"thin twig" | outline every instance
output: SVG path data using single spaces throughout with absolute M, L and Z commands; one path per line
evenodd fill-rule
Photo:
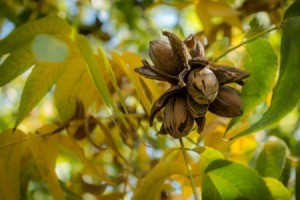
M 188 158 L 185 147 L 184 146 L 184 142 L 183 144 L 182 138 L 179 138 L 181 149 L 183 153 L 184 158 L 187 169 L 188 174 L 190 181 L 193 191 L 195 200 L 199 200 L 195 184 L 193 176 L 191 169 L 191 168 Z
M 215 63 L 217 61 L 226 55 L 230 52 L 248 43 L 253 41 L 254 40 L 255 40 L 260 37 L 268 33 L 273 31 L 274 30 L 278 29 L 280 25 L 278 25 L 274 27 L 259 33 L 255 35 L 249 39 L 244 41 L 237 45 L 229 49 L 222 54 L 218 57 L 215 59 L 214 60 Z

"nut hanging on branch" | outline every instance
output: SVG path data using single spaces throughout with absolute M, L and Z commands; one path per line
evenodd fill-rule
M 210 60 L 205 57 L 205 53 L 203 45 L 197 37 L 191 34 L 183 41 L 173 33 L 167 31 L 163 31 L 163 35 L 167 37 L 169 41 L 158 40 L 152 41 L 149 46 L 150 50 L 150 59 L 154 65 L 149 64 L 146 60 L 143 60 L 143 66 L 135 69 L 136 72 L 147 78 L 169 82 L 172 86 L 156 100 L 153 105 L 150 113 L 149 122 L 152 127 L 154 118 L 163 107 L 165 108 L 162 127 L 158 134 L 169 134 L 175 138 L 180 138 L 189 134 L 193 126 L 193 120 L 198 126 L 198 134 L 203 131 L 205 123 L 205 115 L 208 110 L 217 115 L 224 117 L 236 117 L 242 115 L 242 101 L 237 90 L 225 85 L 231 83 L 244 84 L 244 79 L 248 77 L 248 73 L 235 67 L 216 65 Z

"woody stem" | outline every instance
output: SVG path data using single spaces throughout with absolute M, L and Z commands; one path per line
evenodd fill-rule
M 230 52 L 248 43 L 253 41 L 262 36 L 279 28 L 280 25 L 278 25 L 276 26 L 271 28 L 257 34 L 247 40 L 246 40 L 235 46 L 229 49 L 218 57 L 214 59 L 215 63 L 217 61 L 228 54 Z
M 182 138 L 179 138 L 179 142 L 180 142 L 181 149 L 183 153 L 184 158 L 187 169 L 188 174 L 192 188 L 193 189 L 194 197 L 195 200 L 199 200 L 195 184 L 191 169 L 191 168 L 188 158 L 185 147 L 184 148 L 184 144 Z

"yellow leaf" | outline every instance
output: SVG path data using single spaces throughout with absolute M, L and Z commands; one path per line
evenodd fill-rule
M 186 174 L 186 169 L 184 165 L 184 164 L 177 162 L 171 162 L 164 164 L 160 164 L 153 168 L 153 169 L 142 181 L 138 188 L 135 192 L 133 198 L 133 200 L 159 200 L 160 198 L 160 192 L 164 183 L 166 179 L 175 174 Z
M 57 135 L 46 136 L 42 137 L 33 133 L 28 133 L 28 139 L 29 145 L 37 166 L 39 172 L 43 179 L 46 183 L 54 199 L 61 200 L 65 199 L 64 194 L 59 184 L 55 170 L 56 161 L 57 153 L 57 145 L 58 141 L 57 139 Z M 57 128 L 57 126 L 51 125 L 47 125 L 38 130 L 41 132 L 51 132 Z
M 61 118 L 64 121 L 68 120 L 73 114 L 75 110 L 75 101 L 72 100 L 72 98 L 77 97 L 84 103 L 86 110 L 94 103 L 101 104 L 101 100 L 89 74 L 84 61 L 80 56 L 79 58 L 78 53 L 73 55 L 78 55 L 67 62 L 65 70 L 63 74 L 58 80 L 56 84 L 54 95 L 55 99 L 55 103 Z
M 239 154 L 225 153 L 225 155 L 226 159 L 232 161 L 236 163 L 247 165 L 248 163 L 245 157 L 245 156 Z
M 102 195 L 98 196 L 98 199 L 105 200 L 116 200 L 123 199 L 124 195 L 125 194 L 118 192 L 113 193 L 104 195 Z
M 112 57 L 112 61 L 116 63 L 120 68 L 122 70 L 123 70 L 130 80 L 134 86 L 135 89 L 137 93 L 137 95 L 143 105 L 145 109 L 148 114 L 150 113 L 151 105 L 151 104 L 147 96 L 139 78 L 138 74 L 136 74 L 133 70 L 135 66 L 137 66 L 139 62 L 142 62 L 140 60 L 134 59 L 137 57 L 131 57 L 130 58 L 131 54 L 126 54 L 126 57 L 124 54 L 122 57 L 115 52 L 111 52 Z M 122 59 L 126 59 L 126 61 L 124 60 Z M 142 64 L 139 65 L 140 67 Z
M 212 27 L 211 19 L 214 17 L 222 17 L 224 21 L 231 25 L 231 26 L 235 26 L 241 29 L 242 25 L 241 21 L 238 16 L 239 12 L 229 7 L 229 5 L 223 1 L 219 0 L 220 1 L 206 0 L 195 0 L 196 10 L 197 8 L 197 13 L 200 19 L 204 26 L 205 31 L 204 29 L 206 35 L 208 35 L 211 33 Z
M 199 2 L 201 5 L 206 7 L 210 15 L 210 16 L 225 17 L 233 17 L 233 16 L 237 17 L 239 14 L 239 12 L 231 8 L 230 8 L 228 4 L 221 0 L 216 1 L 210 0 L 199 0 Z
M 185 199 L 189 199 L 193 193 L 193 189 L 189 186 L 183 186 L 182 189 L 182 194 L 184 198 L 185 196 Z
M 163 164 L 164 162 L 172 160 L 176 157 L 177 157 L 180 152 L 181 154 L 181 149 L 179 148 L 169 148 L 169 149 L 165 151 L 163 156 L 161 158 L 159 162 L 159 164 Z M 175 151 L 176 153 L 176 154 L 174 153 Z
M 88 173 L 89 173 L 93 176 L 94 176 L 100 181 L 105 181 L 107 184 L 114 185 L 114 182 L 113 182 L 99 172 L 96 167 L 91 164 L 84 154 L 84 152 L 82 148 L 80 147 L 76 141 L 72 136 L 68 135 L 68 137 L 65 137 L 63 142 L 66 143 L 67 143 L 68 147 L 74 150 L 76 154 L 84 165 Z
M 132 71 L 136 68 L 142 66 L 142 58 L 138 55 L 134 53 L 128 52 L 126 52 L 122 54 L 122 58 L 129 66 Z M 147 86 L 154 98 L 155 99 L 156 99 L 161 95 L 162 91 L 154 81 L 144 77 L 140 76 L 139 76 L 142 80 L 143 81 L 144 81 L 146 86 Z
M 146 147 L 145 145 L 139 145 L 137 153 L 137 158 L 138 164 L 141 169 L 145 171 L 149 171 L 151 166 L 150 159 L 148 155 L 147 156 Z
M 19 142 L 26 139 L 26 135 L 22 131 L 16 130 L 12 134 L 12 130 L 8 130 L 0 133 L 0 175 L 1 179 L 0 184 L 0 199 L 6 200 L 15 200 L 20 199 L 20 172 L 21 150 L 21 146 Z
M 109 78 L 119 98 L 121 104 L 125 111 L 126 112 L 127 112 L 127 108 L 125 102 L 125 100 L 117 83 L 117 81 L 116 77 L 113 72 L 112 67 L 109 62 L 108 58 L 107 58 L 105 53 L 103 49 L 99 47 L 98 50 L 97 54 L 97 58 L 100 64 L 100 66 L 104 66 L 107 72 Z M 105 77 L 104 78 L 105 80 Z
M 255 151 L 257 144 L 256 140 L 254 135 L 249 135 L 245 136 L 236 140 L 230 147 L 230 151 L 235 154 L 244 155 L 249 158 L 251 157 L 253 152 Z
M 217 150 L 223 151 L 227 149 L 231 143 L 232 142 L 225 141 L 223 138 L 225 131 L 226 130 L 224 120 L 221 118 L 217 118 L 214 120 L 206 126 L 204 131 L 203 134 L 204 141 L 206 146 L 213 148 Z
M 208 34 L 210 33 L 212 29 L 212 25 L 210 19 L 211 21 L 211 17 L 207 9 L 203 3 L 203 1 L 199 0 L 195 0 L 196 10 L 197 14 L 203 25 L 205 33 Z

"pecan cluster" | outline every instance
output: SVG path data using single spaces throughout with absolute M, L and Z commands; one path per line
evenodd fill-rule
M 205 53 L 203 45 L 196 36 L 191 35 L 183 41 L 174 34 L 167 31 L 162 31 L 163 35 L 167 37 L 169 41 L 160 40 L 150 41 L 150 58 L 154 65 L 152 65 L 143 59 L 143 66 L 135 69 L 136 72 L 148 78 L 169 82 L 172 86 L 156 100 L 153 105 L 150 113 L 149 120 L 150 126 L 153 126 L 154 116 L 165 106 L 163 121 L 159 134 L 169 134 L 175 138 L 185 137 L 191 131 L 194 121 L 198 124 L 198 134 L 203 131 L 205 123 L 205 115 L 208 110 L 217 115 L 230 118 L 242 115 L 242 101 L 240 97 L 239 92 L 235 89 L 226 85 L 227 84 L 235 82 L 242 86 L 245 83 L 242 81 L 250 75 L 246 72 L 235 67 L 223 66 L 214 64 L 211 60 L 205 58 Z

